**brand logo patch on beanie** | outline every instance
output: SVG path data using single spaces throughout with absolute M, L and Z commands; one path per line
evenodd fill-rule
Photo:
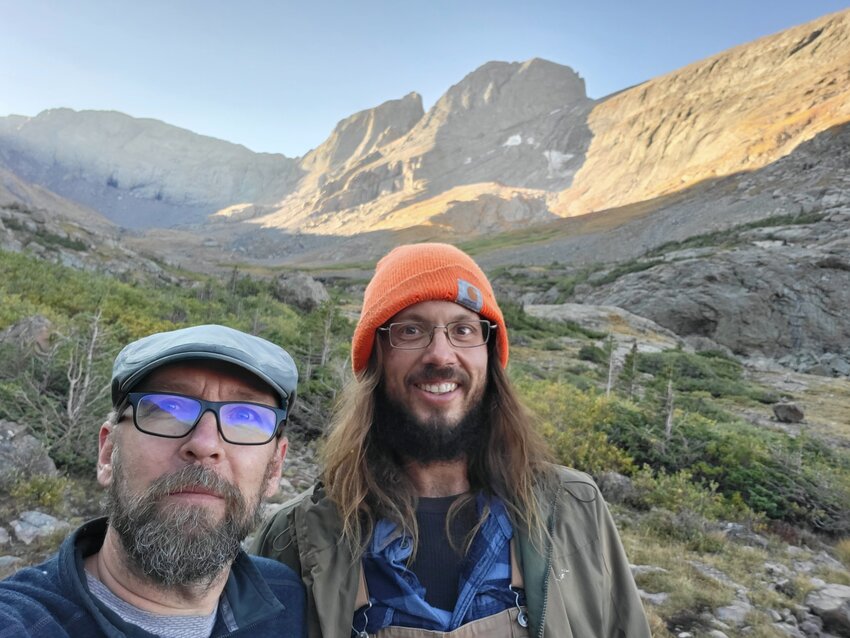
M 462 279 L 458 279 L 458 292 L 455 302 L 472 310 L 477 313 L 481 311 L 483 304 L 483 296 L 478 288 L 469 282 Z

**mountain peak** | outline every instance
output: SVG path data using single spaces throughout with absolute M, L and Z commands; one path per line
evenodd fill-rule
M 360 111 L 339 122 L 330 136 L 324 143 L 305 157 L 302 165 L 309 170 L 332 170 L 371 155 L 378 149 L 408 133 L 422 117 L 424 113 L 421 95 L 415 92 L 411 92 L 401 98 L 386 101 L 376 107 Z
M 511 62 L 495 61 L 486 63 L 466 76 L 457 84 L 451 87 L 436 105 L 438 110 L 460 112 L 491 108 L 520 109 L 530 117 L 545 113 L 554 108 L 587 100 L 584 80 L 570 67 L 538 58 L 533 58 L 524 62 Z

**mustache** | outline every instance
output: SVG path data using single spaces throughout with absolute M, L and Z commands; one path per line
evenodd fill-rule
M 225 499 L 228 505 L 241 503 L 244 499 L 238 489 L 211 469 L 198 465 L 189 465 L 179 470 L 158 478 L 149 486 L 142 498 L 149 501 L 154 501 L 174 493 L 195 488 L 211 492 Z
M 427 364 L 422 368 L 412 373 L 408 377 L 408 382 L 415 384 L 453 381 L 463 385 L 468 385 L 469 381 L 469 375 L 462 369 L 455 366 L 438 366 L 431 364 Z

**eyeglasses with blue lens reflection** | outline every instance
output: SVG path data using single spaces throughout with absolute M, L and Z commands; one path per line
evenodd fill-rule
M 130 392 L 127 399 L 133 408 L 133 419 L 135 427 L 143 433 L 164 438 L 181 438 L 187 436 L 196 426 L 205 412 L 212 411 L 215 415 L 219 432 L 224 441 L 238 445 L 262 445 L 272 440 L 282 429 L 287 417 L 287 410 L 259 403 L 226 401 L 222 402 L 209 401 L 181 394 L 154 392 Z

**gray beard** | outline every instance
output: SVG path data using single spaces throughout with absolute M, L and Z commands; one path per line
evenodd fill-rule
M 129 566 L 138 576 L 168 588 L 192 586 L 209 587 L 223 571 L 230 566 L 240 550 L 240 541 L 260 523 L 261 494 L 257 494 L 252 503 L 248 505 L 240 491 L 213 471 L 198 465 L 187 466 L 180 471 L 159 478 L 142 494 L 135 496 L 129 494 L 119 454 L 117 450 L 113 461 L 113 480 L 108 489 L 107 508 L 110 526 L 116 531 L 129 560 Z M 180 489 L 193 486 L 214 490 L 225 498 L 225 516 L 218 523 L 203 506 L 188 507 L 171 503 L 163 504 L 162 500 L 169 494 Z

